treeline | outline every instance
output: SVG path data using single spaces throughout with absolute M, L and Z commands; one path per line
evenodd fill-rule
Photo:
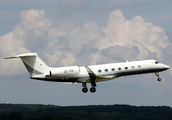
M 68 106 L 62 107 L 64 106 L 46 105 L 41 105 L 35 104 L 37 105 L 29 104 L 24 105 L 22 104 L 0 104 L 0 120 L 172 120 L 172 108 L 165 106 L 160 106 L 156 107 L 152 106 L 141 106 L 141 107 L 126 105 L 103 105 L 77 106 Z

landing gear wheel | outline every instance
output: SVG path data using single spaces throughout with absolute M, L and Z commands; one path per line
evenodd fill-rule
M 94 93 L 96 90 L 95 86 L 94 88 L 93 86 L 91 89 L 90 87 L 90 92 Z
M 160 78 L 158 78 L 159 83 L 162 79 Z
M 83 93 L 87 93 L 88 89 L 87 88 L 83 88 L 82 91 Z

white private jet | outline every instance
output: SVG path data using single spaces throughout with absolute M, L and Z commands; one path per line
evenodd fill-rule
M 22 54 L 4 58 L 4 59 L 21 58 L 30 75 L 30 79 L 35 79 L 47 81 L 60 82 L 81 83 L 83 88 L 82 90 L 85 94 L 88 90 L 87 87 L 87 83 L 91 83 L 91 87 L 90 90 L 93 94 L 96 90 L 96 82 L 105 81 L 117 78 L 123 76 L 134 75 L 138 74 L 153 73 L 158 77 L 158 81 L 162 81 L 160 77 L 159 72 L 169 69 L 170 67 L 157 61 L 158 60 L 150 60 L 134 61 L 128 62 L 128 61 L 120 63 L 103 64 L 99 65 L 83 66 L 77 66 L 59 67 L 57 68 L 49 67 L 38 57 L 37 53 L 25 53 L 27 54 Z

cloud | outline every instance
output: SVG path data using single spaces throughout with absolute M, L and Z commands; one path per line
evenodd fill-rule
M 11 32 L 5 35 L 1 36 L 0 35 L 0 40 L 1 44 L 0 45 L 0 53 L 1 57 L 0 62 L 1 65 L 0 70 L 0 76 L 3 77 L 8 77 L 15 76 L 21 74 L 23 74 L 23 71 L 20 69 L 22 69 L 22 65 L 20 61 L 12 61 L 1 59 L 4 57 L 8 55 L 12 55 L 28 52 L 30 52 L 30 50 L 26 49 L 24 45 L 24 42 L 19 38 L 18 37 L 14 32 Z
M 164 31 L 161 27 L 153 25 L 153 24 L 144 20 L 141 16 L 137 16 L 129 20 L 126 20 L 123 14 L 120 10 L 116 10 L 110 13 L 108 18 L 107 25 L 101 26 L 94 21 L 89 21 L 85 23 L 81 26 L 71 23 L 71 21 L 67 20 L 59 27 L 54 27 L 52 21 L 45 17 L 45 12 L 42 10 L 36 10 L 32 9 L 30 10 L 26 10 L 21 12 L 21 22 L 16 26 L 14 30 L 5 35 L 0 36 L 0 40 L 2 44 L 0 46 L 0 52 L 1 56 L 12 55 L 28 52 L 38 52 L 45 61 L 51 66 L 58 66 L 79 65 L 96 64 L 101 63 L 114 62 L 125 61 L 126 59 L 130 60 L 151 59 L 160 59 L 162 62 L 164 59 L 163 52 L 168 50 L 170 45 Z M 0 69 L 2 77 L 3 75 L 8 72 L 9 76 L 18 76 L 22 71 L 20 66 L 21 62 L 14 64 L 12 60 L 8 60 L 8 65 L 3 61 L 1 59 L 0 63 L 4 65 Z M 10 69 L 11 66 L 14 69 Z
M 101 55 L 104 56 L 101 58 L 107 58 L 111 59 L 111 62 L 116 61 L 114 62 L 118 62 L 128 60 L 134 60 L 138 55 L 140 51 L 139 50 L 137 46 L 130 46 L 132 47 L 127 46 L 123 46 L 115 45 L 117 46 L 112 46 L 106 49 L 104 49 L 101 51 Z M 128 54 L 123 54 L 126 53 Z
M 130 20 L 125 20 L 125 18 L 120 10 L 115 10 L 117 11 L 113 11 L 109 16 L 108 22 L 106 28 L 105 26 L 104 33 L 106 34 L 106 38 L 101 41 L 100 42 L 98 45 L 100 50 L 101 50 L 108 47 L 117 45 L 124 46 L 130 45 L 132 46 L 134 45 L 134 41 L 136 41 L 141 44 L 152 53 L 154 52 L 157 54 L 157 58 L 160 58 L 160 55 L 163 48 L 167 47 L 168 43 L 169 45 L 168 38 L 165 34 L 164 30 L 158 26 L 153 25 L 152 23 L 146 22 L 145 21 L 141 16 L 137 16 Z M 138 45 L 139 49 L 142 49 L 139 47 Z
M 32 10 L 26 10 L 21 12 L 21 22 L 15 27 L 14 32 L 16 32 L 16 31 L 20 33 L 19 37 L 24 41 L 26 47 L 31 50 L 34 51 L 38 51 L 38 48 L 40 48 L 47 44 L 48 44 L 47 37 L 48 37 L 49 29 L 51 28 L 52 22 L 48 19 L 45 16 L 45 12 L 42 10 L 36 10 L 30 9 Z
M 81 62 L 83 63 L 83 61 L 82 61 L 78 62 L 78 58 L 79 59 L 85 55 L 85 57 L 88 57 L 92 55 L 94 51 L 91 51 L 89 50 L 90 46 L 95 47 L 96 43 L 103 38 L 102 31 L 100 27 L 94 22 L 89 22 L 82 25 L 84 26 L 77 26 L 71 25 L 73 24 L 68 21 L 67 21 L 60 27 L 55 29 L 56 33 L 52 30 L 50 35 L 54 37 L 49 37 L 49 43 L 47 47 L 47 49 L 51 49 L 55 50 L 47 54 L 50 54 L 48 59 L 52 62 L 51 59 L 54 59 L 50 56 L 57 58 L 58 58 L 58 59 L 53 60 L 54 62 L 49 64 L 54 65 L 61 65 L 61 62 L 63 62 L 59 59 L 60 58 L 65 55 L 69 56 L 69 54 L 72 54 L 72 58 L 75 58 L 75 63 L 69 62 L 67 63 L 71 63 L 67 65 L 77 64 L 80 65 Z M 83 52 L 87 52 L 84 50 L 88 50 L 90 51 L 87 55 Z M 57 54 L 52 54 L 52 53 L 56 53 Z M 87 62 L 86 62 L 86 63 L 90 64 Z M 95 49 L 97 49 L 96 47 Z M 59 56 L 60 54 L 61 56 Z
M 0 36 L 1 45 L 0 46 L 0 50 L 1 58 L 6 56 L 9 55 L 14 55 L 28 52 L 35 51 L 40 51 L 38 50 L 43 49 L 44 45 L 46 45 L 48 41 L 47 40 L 48 32 L 51 25 L 52 24 L 51 21 L 46 18 L 45 17 L 45 12 L 42 10 L 36 10 L 30 9 L 32 10 L 26 10 L 21 12 L 21 22 L 17 25 L 16 26 L 14 30 L 5 35 Z M 8 74 L 8 76 L 15 76 L 20 74 L 23 73 L 22 68 L 21 62 L 17 61 L 14 65 L 14 61 L 8 60 L 9 61 L 1 60 L 1 65 L 0 72 L 1 76 L 6 76 L 7 72 Z

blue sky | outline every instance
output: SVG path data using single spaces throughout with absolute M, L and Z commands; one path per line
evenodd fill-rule
M 111 81 L 98 83 L 97 90 L 95 94 L 88 93 L 84 95 L 81 91 L 82 87 L 81 84 L 77 84 L 73 85 L 58 83 L 37 81 L 29 79 L 29 75 L 21 61 L 19 59 L 13 60 L 3 60 L 2 57 L 29 52 L 37 52 L 42 59 L 50 66 L 86 65 L 117 62 L 122 62 L 128 59 L 129 61 L 147 59 L 157 59 L 162 62 L 171 66 L 172 64 L 172 44 L 172 32 L 171 28 L 172 20 L 172 2 L 168 0 L 143 0 L 82 0 L 50 0 L 26 1 L 18 0 L 14 1 L 10 0 L 0 1 L 0 39 L 1 43 L 0 48 L 1 65 L 0 74 L 0 103 L 22 103 L 66 105 L 83 105 L 116 104 L 147 105 L 163 105 L 172 106 L 171 85 L 172 84 L 171 80 L 172 72 L 171 70 L 161 73 L 160 72 L 163 81 L 159 83 L 155 75 L 152 74 L 136 76 L 122 77 Z

